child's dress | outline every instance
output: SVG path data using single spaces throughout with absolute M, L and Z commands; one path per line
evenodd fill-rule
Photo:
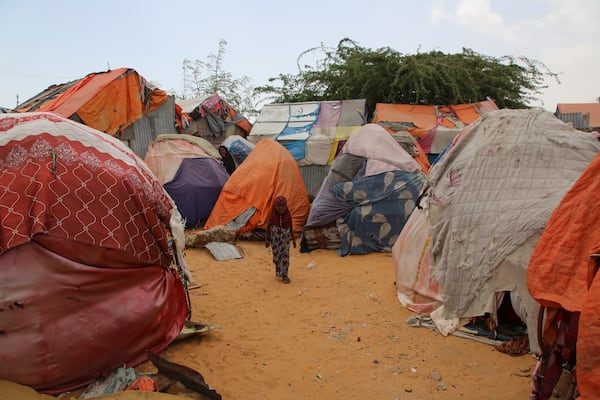
M 288 273 L 290 254 L 290 242 L 292 239 L 292 231 L 290 228 L 272 225 L 270 227 L 271 246 L 273 255 L 273 259 L 276 269 L 276 277 L 286 277 Z

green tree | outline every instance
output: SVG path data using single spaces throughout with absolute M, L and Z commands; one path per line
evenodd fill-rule
M 269 84 L 257 88 L 257 92 L 265 96 L 269 95 L 278 102 L 287 102 L 363 98 L 367 99 L 367 113 L 371 115 L 377 103 L 429 104 L 443 105 L 468 103 L 493 99 L 500 108 L 526 108 L 547 85 L 543 84 L 548 77 L 558 78 L 542 63 L 523 56 L 506 56 L 498 58 L 483 55 L 465 48 L 459 54 L 445 54 L 439 51 L 406 55 L 387 47 L 375 50 L 362 47 L 350 39 L 346 38 L 339 42 L 337 48 L 328 48 L 322 45 L 305 51 L 298 57 L 299 72 L 295 74 L 282 74 L 269 80 Z M 302 65 L 301 59 L 316 52 L 323 55 L 312 65 Z
M 184 99 L 207 96 L 217 93 L 237 110 L 247 117 L 255 116 L 259 113 L 256 108 L 255 94 L 250 78 L 245 75 L 239 78 L 235 78 L 231 73 L 225 70 L 223 66 L 227 43 L 224 39 L 220 39 L 217 53 L 208 55 L 206 61 L 197 59 L 193 61 L 189 59 L 184 59 L 182 64 L 183 86 L 183 92 L 180 97 Z

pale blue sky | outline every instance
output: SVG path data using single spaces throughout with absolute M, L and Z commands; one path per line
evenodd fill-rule
M 372 3 L 358 0 L 250 1 L 231 0 L 224 2 L 193 1 L 119 0 L 88 1 L 78 0 L 32 1 L 0 0 L 0 34 L 2 39 L 0 65 L 0 106 L 15 107 L 17 97 L 22 102 L 53 84 L 81 78 L 89 73 L 124 67 L 134 68 L 147 79 L 158 83 L 162 89 L 182 92 L 182 63 L 185 58 L 206 60 L 207 55 L 217 53 L 219 39 L 227 40 L 224 68 L 235 77 L 248 76 L 256 87 L 267 83 L 267 79 L 282 73 L 296 73 L 296 59 L 301 52 L 321 44 L 332 47 L 347 36 L 363 47 L 374 49 L 389 47 L 405 54 L 438 50 L 447 53 L 459 52 L 464 47 L 489 56 L 520 55 L 543 62 L 554 72 L 560 73 L 561 85 L 551 80 L 541 98 L 544 108 L 554 112 L 557 103 L 593 102 L 600 96 L 600 0 L 421 0 L 382 0 Z

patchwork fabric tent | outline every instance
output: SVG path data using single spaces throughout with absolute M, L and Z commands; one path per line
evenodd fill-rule
M 486 114 L 463 130 L 454 140 L 453 145 L 431 169 L 424 190 L 423 209 L 414 211 L 394 245 L 393 254 L 398 297 L 401 303 L 414 311 L 430 315 L 441 332 L 448 335 L 472 318 L 489 313 L 497 322 L 498 308 L 505 294 L 509 292 L 513 310 L 527 326 L 531 351 L 538 351 L 537 330 L 539 306 L 529 293 L 526 280 L 529 259 L 554 209 L 600 149 L 600 143 L 590 134 L 578 131 L 559 120 L 552 114 L 541 110 L 498 110 Z
M 176 268 L 177 264 L 184 270 L 183 248 L 185 241 L 181 218 L 169 197 L 140 158 L 117 139 L 78 123 L 50 113 L 15 113 L 0 115 L 0 302 L 0 349 L 0 378 L 17 382 L 48 393 L 64 392 L 93 381 L 102 374 L 125 364 L 132 366 L 146 360 L 146 350 L 161 351 L 180 333 L 189 311 L 184 286 Z
M 235 171 L 224 185 L 217 201 L 205 225 L 205 230 L 218 226 L 230 224 L 240 218 L 245 218 L 236 232 L 240 234 L 258 229 L 265 229 L 268 218 L 272 208 L 272 202 L 275 197 L 282 195 L 288 199 L 288 207 L 292 216 L 294 234 L 299 234 L 307 219 L 310 207 L 309 199 L 300 174 L 298 166 L 286 148 L 271 139 L 263 139 L 257 143 L 255 147 L 246 159 Z
M 216 93 L 202 98 L 198 98 L 177 100 L 177 104 L 181 109 L 183 121 L 181 128 L 181 133 L 201 137 L 216 146 L 220 144 L 228 137 L 232 135 L 247 137 L 251 130 L 252 126 L 248 119 L 227 102 L 219 95 L 219 94 Z
M 543 351 L 533 376 L 534 399 L 550 399 L 566 363 L 572 365 L 574 360 L 575 378 L 581 399 L 600 399 L 600 341 L 600 273 L 600 229 L 598 223 L 600 216 L 598 201 L 600 197 L 600 152 L 591 163 L 563 198 L 553 213 L 530 259 L 527 280 L 530 294 L 545 308 L 543 330 Z
M 128 68 L 121 68 L 104 72 L 91 73 L 81 79 L 51 86 L 19 106 L 17 112 L 50 112 L 76 121 L 125 141 L 137 155 L 144 157 L 149 142 L 159 134 L 176 133 L 175 120 L 174 98 L 162 90 L 153 87 L 135 70 Z
M 207 219 L 214 206 L 222 188 L 229 177 L 219 154 L 211 143 L 199 137 L 183 134 L 176 134 L 172 135 L 160 135 L 150 143 L 145 159 L 147 166 L 152 170 L 173 200 L 185 221 L 186 227 L 191 228 Z
M 388 132 L 377 124 L 367 124 L 354 131 L 333 163 L 329 172 L 312 204 L 308 220 L 304 228 L 301 249 L 306 252 L 318 248 L 334 248 L 336 240 L 330 225 L 335 223 L 340 236 L 338 252 L 342 255 L 355 254 L 366 254 L 376 251 L 390 251 L 407 219 L 412 212 L 425 178 L 420 166 L 402 146 L 396 142 Z
M 428 155 L 430 163 L 434 161 L 437 157 L 458 133 L 465 127 L 475 121 L 487 112 L 498 110 L 498 108 L 493 100 L 487 100 L 482 102 L 456 105 L 422 105 L 377 103 L 374 111 L 373 122 L 379 124 L 391 133 L 400 132 L 408 132 L 416 138 L 420 147 Z
M 354 99 L 356 100 L 319 101 L 292 103 L 268 104 L 263 107 L 247 139 L 255 143 L 264 138 L 272 139 L 284 145 L 290 152 L 299 165 L 329 165 L 354 130 L 366 123 L 365 99 Z

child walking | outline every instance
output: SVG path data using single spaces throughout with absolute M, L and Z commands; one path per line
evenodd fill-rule
M 273 261 L 276 268 L 275 274 L 282 279 L 284 283 L 290 283 L 288 273 L 290 254 L 290 240 L 293 244 L 293 247 L 296 248 L 296 242 L 293 234 L 292 225 L 292 219 L 287 204 L 287 199 L 283 196 L 277 196 L 274 201 L 267 225 L 265 239 L 265 247 L 268 247 L 270 241 L 273 257 Z

